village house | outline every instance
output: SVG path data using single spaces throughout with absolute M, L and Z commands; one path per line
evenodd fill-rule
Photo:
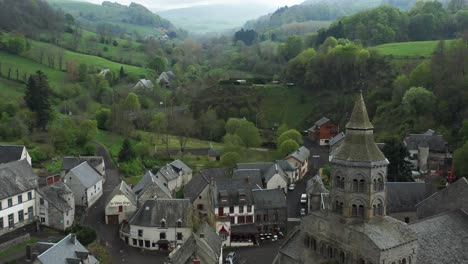
M 103 180 L 99 173 L 86 161 L 71 169 L 64 177 L 64 182 L 73 192 L 75 199 L 75 205 L 87 207 L 91 207 L 103 194 Z
M 106 224 L 119 224 L 123 221 L 127 221 L 133 216 L 137 209 L 137 199 L 136 195 L 132 190 L 125 182 L 126 181 L 122 181 L 113 191 L 107 198 L 105 205 L 105 218 Z
M 0 164 L 5 163 L 7 163 L 24 159 L 32 166 L 32 162 L 31 157 L 28 152 L 25 146 L 21 145 L 0 145 Z
M 76 157 L 72 156 L 67 156 L 69 157 L 64 157 L 62 162 L 61 173 L 62 177 L 66 174 L 73 168 L 77 166 L 86 161 L 87 162 L 103 177 L 105 177 L 105 171 L 106 167 L 105 165 L 104 158 L 101 156 L 80 156 Z
M 190 199 L 193 206 L 195 208 L 202 214 L 207 215 L 211 206 L 210 189 L 209 187 L 212 180 L 227 178 L 231 177 L 229 170 L 224 167 L 219 168 L 212 168 L 204 169 L 198 173 L 194 175 L 190 181 L 184 186 L 184 197 Z
M 256 163 L 238 163 L 234 171 L 233 176 L 234 179 L 250 179 L 253 183 L 258 184 L 261 188 L 268 189 L 280 189 L 287 193 L 287 188 L 289 180 L 288 175 L 284 172 L 279 164 L 274 162 L 260 162 Z
M 283 171 L 287 175 L 288 181 L 289 184 L 294 183 L 298 180 L 299 180 L 299 167 L 294 163 L 290 162 L 286 160 L 277 160 L 276 162 L 278 165 Z
M 449 151 L 447 141 L 439 134 L 430 129 L 422 134 L 410 134 L 404 139 L 404 143 L 410 154 L 409 160 L 412 165 L 412 170 L 419 171 L 423 173 L 430 172 L 436 172 L 441 170 L 446 171 L 450 170 L 451 160 L 452 157 Z
M 331 161 L 341 145 L 342 145 L 344 141 L 345 135 L 342 131 L 341 133 L 338 133 L 337 135 L 330 139 L 329 144 L 329 161 Z
M 240 179 L 219 179 L 212 182 L 211 189 L 212 205 L 214 214 L 216 221 L 216 231 L 220 236 L 224 245 L 233 246 L 248 245 L 252 245 L 258 241 L 258 231 L 255 225 L 255 207 L 252 195 L 252 190 L 261 188 L 247 181 Z
M 191 180 L 192 176 L 192 170 L 180 160 L 175 160 L 160 169 L 156 175 L 157 178 L 163 181 L 164 186 L 168 188 L 171 193 L 175 193 L 175 192 L 180 190 L 183 186 Z
M 74 222 L 75 210 L 75 200 L 74 195 L 70 188 L 62 182 L 58 182 L 50 185 L 43 186 L 38 188 L 36 202 L 37 213 L 41 225 L 47 226 L 59 230 L 64 230 L 67 228 L 72 226 Z
M 0 164 L 0 235 L 10 232 L 33 222 L 36 220 L 35 214 L 36 210 L 35 208 L 36 190 L 38 186 L 38 179 L 27 159 L 22 159 L 16 161 Z
M 122 238 L 127 245 L 144 249 L 153 250 L 171 251 L 179 245 L 181 245 L 192 235 L 192 227 L 190 224 L 192 221 L 192 208 L 189 199 L 156 199 L 154 200 L 148 200 L 143 204 L 127 224 L 122 225 L 120 233 Z
M 158 178 L 160 176 L 154 175 L 149 169 L 143 177 L 132 190 L 136 195 L 138 207 L 139 207 L 143 204 L 148 200 L 159 198 L 164 198 L 168 199 L 172 198 L 171 192 L 169 190 L 165 184 L 164 186 L 163 180 Z
M 321 146 L 329 145 L 329 140 L 337 135 L 339 131 L 338 125 L 326 117 L 322 117 L 322 118 L 315 122 L 313 126 L 307 130 L 309 139 L 310 139 L 314 142 L 315 142 Z
M 171 71 L 165 71 L 167 72 L 162 72 L 159 76 L 156 81 L 156 83 L 160 85 L 160 87 L 170 88 L 171 84 L 172 81 L 176 78 L 175 74 Z
M 69 234 L 57 243 L 45 242 L 39 242 L 35 244 L 32 248 L 29 245 L 26 250 L 26 253 L 28 261 L 34 264 L 63 264 L 69 264 L 73 263 L 80 264 L 98 264 L 100 263 L 77 239 L 75 234 Z
M 144 79 L 140 79 L 137 83 L 133 88 L 135 90 L 152 91 L 154 89 L 154 85 L 153 84 L 150 80 Z
M 185 243 L 170 253 L 168 260 L 163 263 L 165 264 L 186 264 L 190 263 L 209 264 L 218 264 L 223 262 L 223 256 L 222 241 L 216 232 L 205 221 L 197 232 L 192 235 Z
M 208 160 L 211 161 L 220 161 L 221 159 L 221 151 L 211 148 L 208 151 Z
M 310 154 L 310 152 L 306 147 L 302 146 L 297 150 L 288 155 L 285 159 L 286 160 L 294 164 L 298 167 L 300 168 L 299 171 L 298 176 L 299 174 L 299 179 L 301 179 L 307 174 L 309 162 L 308 161 Z
M 255 206 L 255 222 L 257 229 L 260 233 L 260 240 L 263 234 L 271 234 L 275 235 L 286 232 L 288 213 L 287 207 L 286 198 L 285 194 L 279 189 L 272 189 L 268 190 L 252 190 L 253 201 Z

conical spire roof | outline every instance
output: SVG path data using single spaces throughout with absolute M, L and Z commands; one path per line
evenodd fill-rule
M 361 91 L 356 99 L 352 114 L 349 121 L 346 125 L 347 130 L 348 129 L 352 129 L 363 130 L 373 129 L 373 126 L 369 120 L 369 119 L 365 103 Z
M 373 137 L 373 125 L 370 123 L 362 93 L 360 93 L 356 100 L 354 108 L 349 121 L 346 126 L 346 133 L 345 140 L 342 146 L 339 147 L 336 154 L 331 162 L 338 162 L 339 160 L 349 162 L 378 162 L 382 161 L 388 163 L 385 157 L 376 144 Z

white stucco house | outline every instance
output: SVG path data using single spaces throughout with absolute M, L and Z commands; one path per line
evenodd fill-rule
M 179 245 L 183 244 L 192 234 L 191 220 L 192 214 L 192 207 L 189 199 L 157 199 L 153 200 L 147 200 L 127 224 L 122 225 L 120 232 L 120 237 L 124 240 L 127 245 L 144 249 L 151 250 L 171 251 Z
M 103 192 L 103 179 L 97 171 L 87 162 L 84 162 L 70 170 L 65 176 L 63 180 L 66 185 L 73 191 L 75 199 L 75 205 L 81 206 L 90 207 L 102 196 Z
M 38 186 L 38 179 L 27 159 L 22 159 L 16 161 L 0 164 L 0 235 L 13 231 L 36 220 L 35 216 L 36 208 L 35 202 L 36 196 L 36 190 Z
M 129 221 L 132 216 L 133 216 L 137 209 L 137 200 L 136 195 L 127 184 L 123 180 L 108 197 L 105 206 L 105 217 L 106 224 L 119 224 L 123 221 Z

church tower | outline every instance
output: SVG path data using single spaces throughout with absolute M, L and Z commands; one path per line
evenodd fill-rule
M 385 184 L 387 180 L 387 167 L 389 163 L 374 141 L 373 132 L 373 126 L 370 122 L 362 94 L 361 92 L 357 97 L 349 122 L 346 125 L 346 134 L 344 144 L 337 149 L 337 153 L 331 161 L 332 169 L 330 181 L 331 186 L 330 197 L 331 207 L 334 212 L 349 220 L 369 220 L 375 217 L 385 216 L 386 205 Z

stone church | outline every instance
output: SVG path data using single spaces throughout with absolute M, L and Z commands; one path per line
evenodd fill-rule
M 323 210 L 316 211 L 303 218 L 300 226 L 293 230 L 280 248 L 274 263 L 279 264 L 312 264 L 316 263 L 365 264 L 412 264 L 416 263 L 418 236 L 409 225 L 386 215 L 386 195 L 387 167 L 389 163 L 374 141 L 373 134 L 373 127 L 369 120 L 362 93 L 357 98 L 349 121 L 346 126 L 346 134 L 345 141 L 331 161 L 332 167 L 330 182 L 331 189 L 328 198 L 328 206 Z

